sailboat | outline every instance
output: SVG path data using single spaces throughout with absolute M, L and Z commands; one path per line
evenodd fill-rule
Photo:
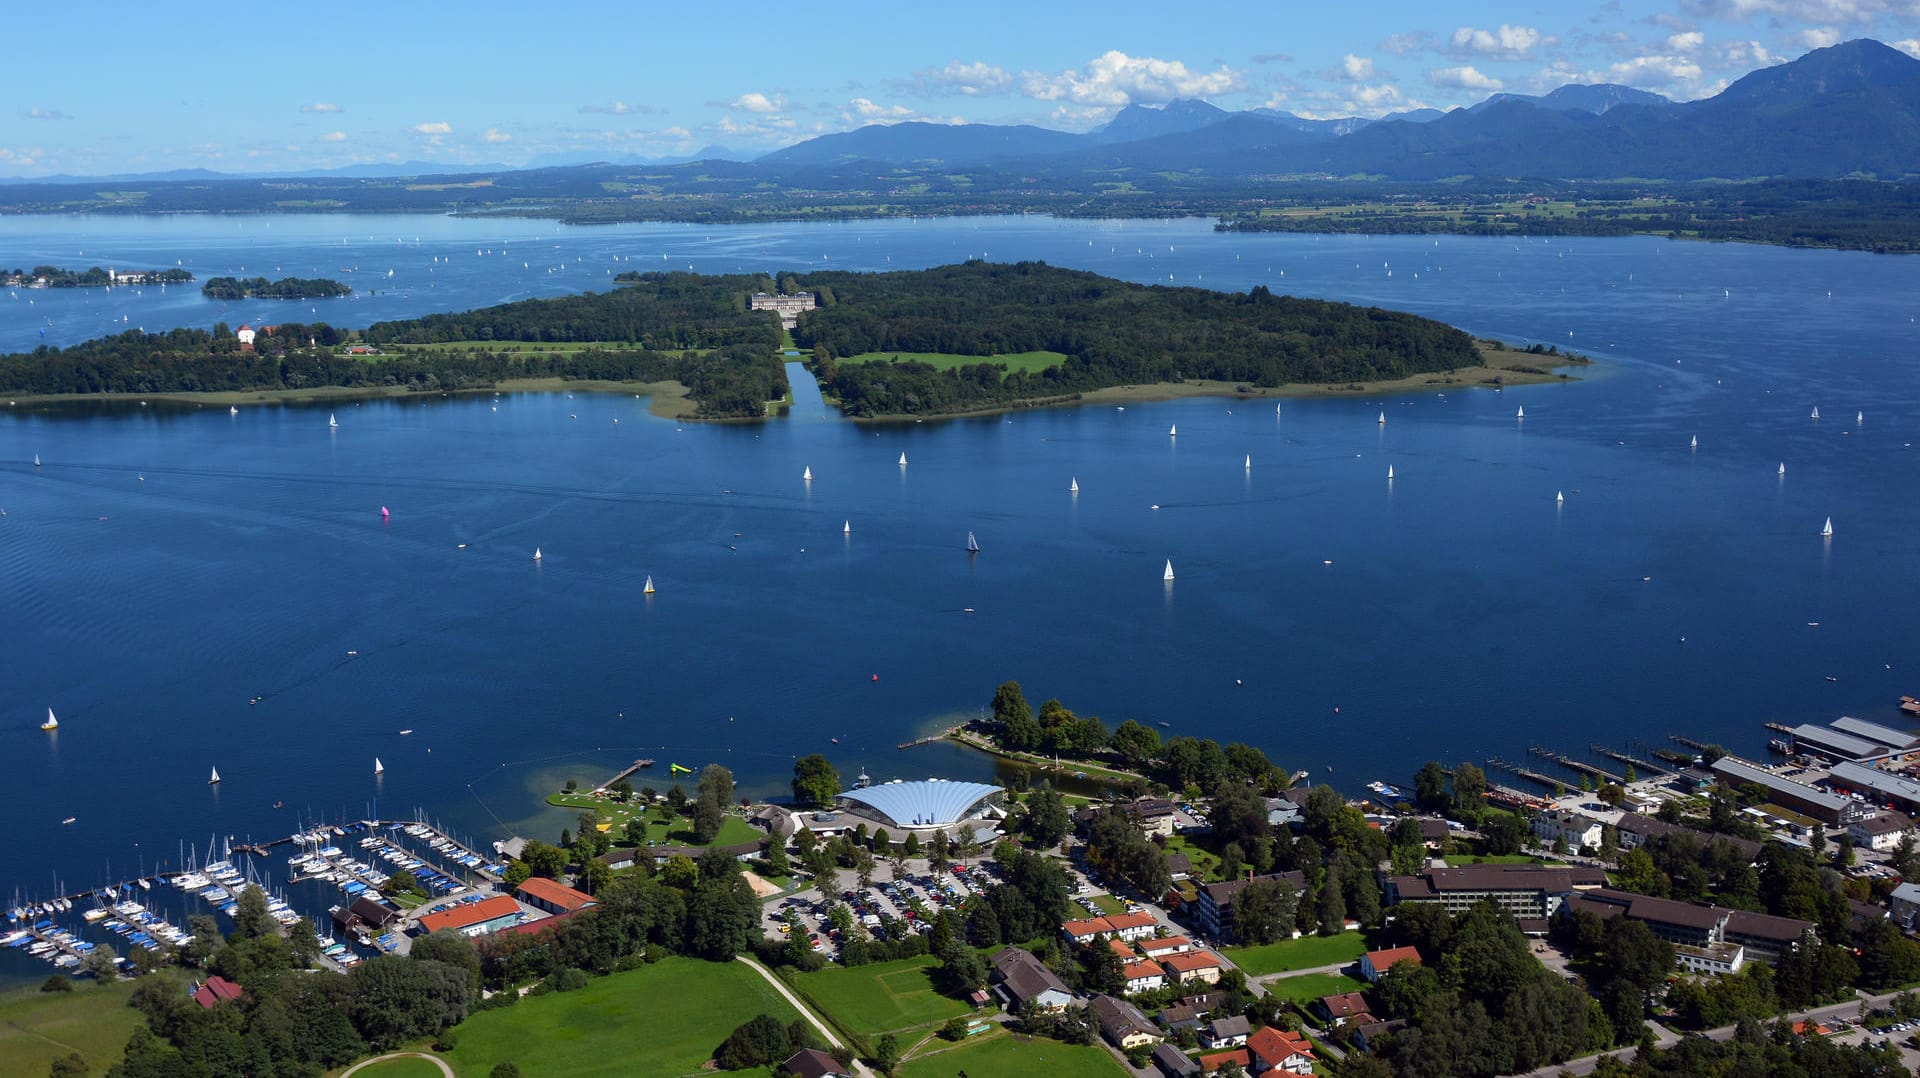
M 1810 418 L 1815 421 L 1819 420 L 1820 416 L 1818 407 L 1816 405 L 1812 410 Z
M 1175 578 L 1173 569 L 1170 559 L 1167 560 L 1163 574 L 1163 581 L 1168 582 L 1172 582 Z
M 643 587 L 643 594 L 655 594 L 657 590 L 652 580 L 650 575 L 646 577 Z
M 1377 421 L 1378 424 L 1382 425 L 1386 424 L 1386 420 L 1383 409 L 1379 414 Z
M 810 465 L 803 470 L 803 481 L 811 482 L 813 478 L 810 467 Z
M 1833 527 L 1831 517 L 1828 517 L 1820 533 L 1824 537 L 1831 538 L 1833 534 Z
M 238 412 L 237 406 L 230 406 L 230 415 L 237 416 Z
M 329 420 L 329 429 L 338 429 L 337 417 L 334 414 L 330 413 Z
M 1698 440 L 1696 435 L 1691 438 L 1690 443 L 1690 449 L 1698 449 Z
M 981 549 L 973 532 L 969 531 L 965 549 L 970 553 L 978 553 Z
M 57 730 L 59 724 L 55 715 L 50 707 L 47 713 L 47 720 L 39 728 L 45 731 L 52 731 Z
M 1777 471 L 1777 475 L 1784 476 L 1786 469 L 1783 461 L 1778 466 Z
M 1276 415 L 1282 414 L 1282 406 L 1280 402 L 1276 402 L 1276 407 L 1275 411 Z
M 1520 406 L 1517 410 L 1516 415 L 1516 419 L 1523 420 L 1525 417 L 1524 406 Z
M 907 455 L 902 451 L 898 461 L 899 466 L 905 467 L 908 464 Z
M 1077 494 L 1080 491 L 1077 482 L 1077 477 L 1075 477 L 1070 480 L 1069 492 Z
M 1856 425 L 1861 425 L 1864 421 L 1864 415 L 1863 411 L 1857 411 L 1856 416 Z
M 542 560 L 541 550 L 537 547 L 533 555 L 533 560 L 538 561 Z
M 217 766 L 211 770 L 211 776 L 209 780 L 209 785 L 216 785 L 221 782 L 221 778 L 218 773 Z
M 377 756 L 374 761 L 374 775 L 380 775 L 384 773 L 384 767 Z
M 1387 479 L 1390 481 L 1395 478 L 1393 467 L 1390 465 L 1387 475 Z
M 843 521 L 843 535 L 850 535 L 851 530 L 850 525 L 850 520 L 846 521 Z
M 1251 469 L 1251 458 L 1249 453 L 1245 458 L 1244 467 L 1247 471 Z
M 1177 437 L 1177 425 L 1170 426 L 1169 435 L 1171 437 Z
M 1556 492 L 1556 504 L 1559 505 L 1564 503 L 1564 492 Z
M 33 460 L 34 466 L 39 469 L 42 466 L 40 456 L 35 452 Z

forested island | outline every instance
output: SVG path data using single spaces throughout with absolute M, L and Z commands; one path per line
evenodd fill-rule
M 307 279 L 292 277 L 271 281 L 264 277 L 239 278 L 221 276 L 208 279 L 201 290 L 207 298 L 221 300 L 254 299 L 303 299 L 344 297 L 352 293 L 352 288 L 344 283 L 329 279 Z
M 623 275 L 614 291 L 523 301 L 344 330 L 322 323 L 263 326 L 250 349 L 226 325 L 155 333 L 132 331 L 75 345 L 0 358 L 0 390 L 20 394 L 263 392 L 310 390 L 431 391 L 482 389 L 524 379 L 681 384 L 700 418 L 760 418 L 788 395 L 779 319 L 749 308 L 755 292 L 811 290 L 822 306 L 803 315 L 794 333 L 829 398 L 852 416 L 939 415 L 1080 399 L 1086 392 L 1128 386 L 1169 386 L 1193 392 L 1252 393 L 1297 384 L 1347 387 L 1479 367 L 1482 355 L 1469 335 L 1436 321 L 1381 309 L 1275 295 L 1262 285 L 1245 294 L 1136 284 L 1038 263 L 970 263 L 921 271 L 765 276 L 655 273 Z M 1570 358 L 1517 355 L 1515 370 L 1541 376 Z
M 115 285 L 171 284 L 191 282 L 194 278 L 192 273 L 178 268 L 150 271 L 122 271 L 94 266 L 84 270 L 74 270 L 53 266 L 35 266 L 31 271 L 19 269 L 0 271 L 0 286 L 10 287 L 49 288 L 104 287 Z

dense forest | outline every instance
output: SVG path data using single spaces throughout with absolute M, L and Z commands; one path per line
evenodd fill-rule
M 352 294 L 352 287 L 331 279 L 307 279 L 288 277 L 272 282 L 265 277 L 239 278 L 221 276 L 208 279 L 203 286 L 203 294 L 209 299 L 228 300 L 256 298 L 265 299 L 304 299 L 341 297 Z
M 1472 366 L 1479 362 L 1470 336 L 1444 324 L 1400 312 L 1274 295 L 1262 285 L 1245 294 L 1134 284 L 1039 263 L 999 264 L 971 262 L 924 271 L 871 274 L 832 272 L 807 275 L 796 283 L 834 301 L 802 317 L 793 337 L 812 354 L 823 388 L 852 415 L 935 414 L 988 408 L 1112 386 L 1209 379 L 1266 387 L 1290 383 L 1356 383 Z M 844 356 L 897 351 L 981 356 L 981 363 L 944 369 L 922 362 L 838 362 Z M 987 357 L 1037 350 L 1063 352 L 1066 362 L 1037 372 L 1006 371 Z
M 0 271 L 0 283 L 17 286 L 26 285 L 56 288 L 81 287 L 104 287 L 116 282 L 109 270 L 94 266 L 82 271 L 41 264 L 30 271 L 18 269 Z M 185 283 L 193 280 L 193 274 L 181 268 L 150 271 L 121 271 L 120 276 L 136 275 L 144 279 L 141 283 Z

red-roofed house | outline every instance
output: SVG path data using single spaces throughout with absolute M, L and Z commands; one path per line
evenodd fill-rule
M 1205 950 L 1171 955 L 1161 962 L 1171 980 L 1181 984 L 1186 984 L 1198 981 L 1210 984 L 1219 982 L 1223 966 L 1217 956 Z
M 1252 1056 L 1251 1074 L 1260 1074 L 1278 1071 L 1285 1074 L 1312 1075 L 1315 1059 L 1310 1043 L 1304 1035 L 1264 1026 L 1248 1039 L 1246 1051 Z
M 1233 1050 L 1201 1055 L 1198 1060 L 1203 1071 L 1210 1073 L 1220 1070 L 1229 1064 L 1236 1064 L 1244 1070 L 1251 1064 L 1250 1050 L 1245 1047 Z
M 1165 987 L 1165 972 L 1160 964 L 1149 961 L 1134 961 L 1123 965 L 1122 974 L 1126 982 L 1125 992 L 1130 995 Z
M 1062 933 L 1071 943 L 1083 945 L 1111 932 L 1111 927 L 1105 917 L 1097 917 L 1089 920 L 1078 920 L 1065 922 L 1062 926 Z
M 1147 939 L 1140 942 L 1140 949 L 1148 958 L 1159 959 L 1173 954 L 1184 953 L 1193 949 L 1193 943 L 1185 936 L 1176 935 L 1157 939 Z
M 212 975 L 194 991 L 192 998 L 202 1008 L 210 1009 L 221 1004 L 239 999 L 244 994 L 241 986 L 218 975 Z
M 1357 992 L 1325 996 L 1318 1001 L 1320 1012 L 1331 1022 L 1338 1025 L 1356 1016 L 1368 1013 L 1369 1008 L 1363 996 Z
M 1136 913 L 1113 915 L 1105 918 L 1111 933 L 1124 940 L 1136 940 L 1152 935 L 1158 923 L 1152 915 L 1142 912 Z
M 416 934 L 424 935 L 441 930 L 455 930 L 469 936 L 479 936 L 514 925 L 523 916 L 519 904 L 509 896 L 495 895 L 474 903 L 461 904 L 426 915 L 417 923 Z
M 573 913 L 596 904 L 593 897 L 556 881 L 540 877 L 529 877 L 518 889 L 518 897 L 526 903 L 551 914 Z
M 1370 983 L 1377 983 L 1381 977 L 1395 965 L 1404 961 L 1420 966 L 1421 960 L 1418 950 L 1411 945 L 1368 952 L 1361 958 L 1361 972 Z
M 1117 939 L 1109 938 L 1107 942 L 1110 950 L 1120 957 L 1124 963 L 1132 961 L 1135 957 L 1133 949 L 1127 944 Z

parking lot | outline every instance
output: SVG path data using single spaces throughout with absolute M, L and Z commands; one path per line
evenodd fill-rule
M 999 879 L 996 865 L 956 864 L 937 874 L 924 862 L 908 862 L 905 878 L 895 880 L 888 864 L 877 865 L 870 887 L 859 889 L 855 872 L 840 868 L 832 878 L 789 896 L 769 901 L 763 909 L 763 930 L 769 938 L 785 939 L 793 932 L 805 932 L 817 953 L 834 960 L 839 959 L 841 937 L 828 918 L 835 905 L 846 906 L 857 929 L 872 939 L 902 940 L 911 933 L 932 931 L 928 921 L 944 908 L 958 905 Z

